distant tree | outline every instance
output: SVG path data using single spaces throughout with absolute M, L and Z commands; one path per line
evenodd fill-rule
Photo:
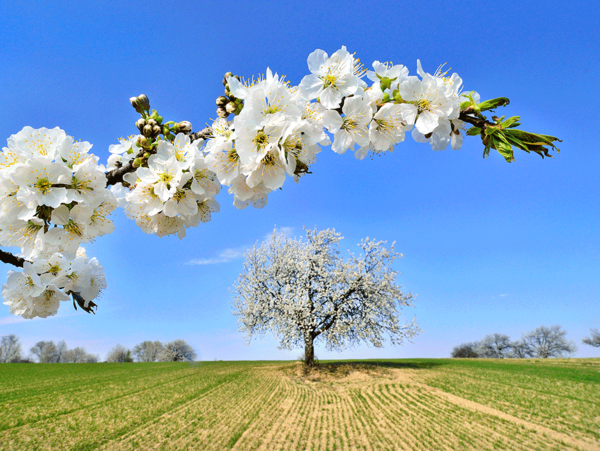
M 585 344 L 595 347 L 600 347 L 600 332 L 596 329 L 590 329 L 590 337 L 586 337 L 581 341 Z
M 9 334 L 11 335 L 3 336 L 0 340 L 0 363 L 16 363 L 22 360 L 21 349 L 21 345 L 18 336 L 14 334 Z
M 70 363 L 96 363 L 98 359 L 96 355 L 88 354 L 85 349 L 81 347 L 77 347 L 66 351 L 62 357 L 61 362 Z
M 123 363 L 132 362 L 133 360 L 131 357 L 131 351 L 119 344 L 118 344 L 107 353 L 106 362 L 115 363 Z
M 144 341 L 133 348 L 132 354 L 136 358 L 138 362 L 154 362 L 159 359 L 159 355 L 163 348 L 163 344 L 159 341 Z
M 29 351 L 36 357 L 40 363 L 57 363 L 59 356 L 59 351 L 56 345 L 53 341 L 38 341 Z
M 533 352 L 531 348 L 527 342 L 523 340 L 519 340 L 511 344 L 510 358 L 527 358 L 533 356 Z
M 477 354 L 482 358 L 506 358 L 510 357 L 512 349 L 512 344 L 508 335 L 493 333 L 495 334 L 486 335 L 479 343 L 479 345 L 476 350 Z
M 56 363 L 67 363 L 66 356 L 67 351 L 68 353 L 68 348 L 66 342 L 62 339 L 56 346 Z
M 191 361 L 195 360 L 196 354 L 193 348 L 184 340 L 179 339 L 166 343 L 161 351 L 159 355 L 159 361 L 164 362 Z
M 476 351 L 479 345 L 479 342 L 467 342 L 454 347 L 451 353 L 451 358 L 475 358 L 480 357 Z
M 314 345 L 321 340 L 328 349 L 341 350 L 364 342 L 380 348 L 387 336 L 392 344 L 400 344 L 417 333 L 418 329 L 414 322 L 401 325 L 399 309 L 412 304 L 413 295 L 404 295 L 396 281 L 397 272 L 391 268 L 393 261 L 402 256 L 394 251 L 394 244 L 388 249 L 384 244 L 367 238 L 360 243 L 363 253 L 357 257 L 352 255 L 346 260 L 340 254 L 339 243 L 343 237 L 331 229 L 320 231 L 306 229 L 306 239 L 292 239 L 274 232 L 271 239 L 247 252 L 244 270 L 232 290 L 236 295 L 233 301 L 233 312 L 238 318 L 239 330 L 246 333 L 249 340 L 254 335 L 264 335 L 270 332 L 280 338 L 280 349 L 291 349 L 304 346 L 305 364 L 314 366 Z
M 561 357 L 567 356 L 576 352 L 577 348 L 574 342 L 568 342 L 565 337 L 568 331 L 562 329 L 558 324 L 550 327 L 540 326 L 528 334 L 523 336 L 522 340 L 529 346 L 533 357 L 538 358 Z

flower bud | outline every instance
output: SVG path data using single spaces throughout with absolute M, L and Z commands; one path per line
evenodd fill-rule
M 151 136 L 153 132 L 153 128 L 151 125 L 147 124 L 143 127 L 142 134 L 147 137 Z
M 225 107 L 226 111 L 231 114 L 232 113 L 234 113 L 237 109 L 238 106 L 234 103 L 236 102 L 229 102 Z
M 131 97 L 130 100 L 130 102 L 133 107 L 136 111 L 137 112 L 141 114 L 144 111 L 142 106 L 138 98 L 136 97 Z
M 143 137 L 141 140 L 141 144 L 142 148 L 149 148 L 152 143 L 151 139 L 147 137 Z
M 144 109 L 144 110 L 149 111 L 150 109 L 150 105 L 149 100 L 147 96 L 143 94 L 142 94 L 138 96 L 138 99 L 141 105 Z
M 227 79 L 232 76 L 234 75 L 230 72 L 226 72 L 228 73 L 225 73 L 223 80 L 223 85 L 227 85 Z
M 159 136 L 162 131 L 162 127 L 161 127 L 157 124 L 152 127 L 152 137 L 156 137 Z
M 217 115 L 222 118 L 226 118 L 229 114 L 224 108 L 220 107 L 216 110 Z
M 216 100 L 216 105 L 220 107 L 224 107 L 228 102 L 229 100 L 227 97 L 223 96 L 219 96 Z
M 151 118 L 146 121 L 146 124 L 152 126 L 152 127 L 159 124 L 158 123 L 156 120 L 155 120 Z
M 182 121 L 177 124 L 181 132 L 191 132 L 192 130 L 192 124 L 188 121 Z
M 143 157 L 144 157 L 144 159 L 148 160 L 150 157 L 151 156 L 150 153 L 146 152 Z
M 139 158 L 135 158 L 132 164 L 132 166 L 135 168 L 137 168 L 141 166 L 142 164 L 141 160 Z
M 139 131 L 142 132 L 144 126 L 146 125 L 146 121 L 142 118 L 141 118 L 137 120 L 135 124 Z
M 228 97 L 232 96 L 231 95 L 231 91 L 229 89 L 225 89 L 225 95 Z

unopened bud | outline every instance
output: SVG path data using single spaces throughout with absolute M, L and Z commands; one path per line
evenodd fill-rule
M 152 127 L 159 124 L 158 123 L 156 120 L 155 120 L 151 118 L 146 121 L 146 124 L 152 126 Z
M 157 137 L 162 131 L 162 127 L 161 127 L 158 125 L 154 125 L 152 128 L 152 135 L 153 137 Z
M 217 115 L 222 118 L 226 118 L 229 114 L 224 108 L 220 107 L 216 110 Z
M 226 106 L 225 108 L 228 113 L 234 113 L 237 109 L 238 105 L 235 104 L 235 102 L 229 102 Z
M 223 85 L 227 85 L 227 79 L 232 76 L 234 75 L 230 72 L 226 72 L 228 73 L 225 73 L 223 80 Z
M 143 148 L 149 148 L 152 143 L 151 139 L 147 137 L 143 137 L 141 140 L 142 149 Z
M 142 106 L 138 98 L 136 97 L 131 97 L 130 100 L 130 102 L 133 107 L 136 111 L 136 112 L 141 113 L 144 111 Z
M 151 136 L 153 132 L 153 128 L 151 125 L 147 124 L 143 127 L 142 134 L 147 137 Z
M 140 159 L 138 158 L 134 159 L 134 160 L 132 164 L 133 167 L 136 168 L 140 167 L 142 163 Z
M 150 157 L 151 156 L 150 153 L 146 152 L 143 157 L 144 157 L 144 159 L 148 160 Z
M 231 92 L 229 89 L 225 89 L 225 95 L 228 97 L 230 97 L 232 93 Z
M 141 118 L 137 120 L 135 124 L 139 131 L 142 132 L 143 128 L 146 124 L 146 121 L 143 119 Z
M 149 111 L 150 109 L 150 105 L 149 100 L 147 96 L 143 94 L 142 94 L 138 96 L 138 101 L 139 99 L 140 105 L 145 109 L 143 110 Z
M 191 132 L 192 130 L 192 124 L 188 121 L 182 121 L 177 124 L 177 125 L 181 132 Z
M 228 102 L 229 100 L 227 97 L 223 96 L 219 96 L 216 100 L 216 105 L 220 107 L 224 107 Z
M 150 105 L 149 100 L 147 96 L 143 94 L 142 94 L 138 96 L 138 100 L 141 106 L 145 111 L 149 111 L 150 109 Z

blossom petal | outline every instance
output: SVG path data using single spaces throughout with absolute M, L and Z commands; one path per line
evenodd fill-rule
M 307 59 L 308 67 L 311 73 L 321 75 L 325 74 L 325 68 L 328 62 L 328 54 L 321 49 L 317 49 L 309 55 Z

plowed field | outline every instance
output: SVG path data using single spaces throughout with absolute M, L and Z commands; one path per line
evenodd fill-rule
M 517 450 L 600 450 L 600 360 L 435 360 L 401 360 L 325 363 L 315 372 L 306 375 L 299 364 L 290 362 L 232 362 L 101 364 L 0 364 L 0 449 L 136 450 L 141 449 L 210 450 L 234 449 L 245 450 L 478 450 L 496 449 Z

